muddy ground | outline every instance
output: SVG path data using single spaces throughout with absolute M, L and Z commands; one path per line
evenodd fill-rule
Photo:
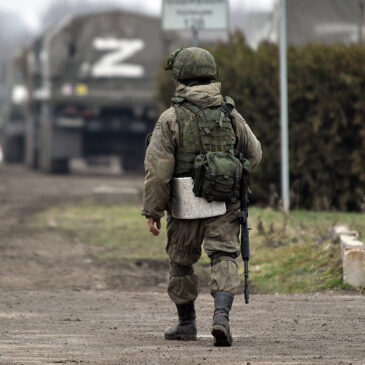
M 210 332 L 210 324 L 212 313 L 212 299 L 204 290 L 197 302 L 198 327 L 199 333 L 198 341 L 189 343 L 167 342 L 162 337 L 162 330 L 173 322 L 175 311 L 166 294 L 166 264 L 150 262 L 101 262 L 95 258 L 104 248 L 78 241 L 75 237 L 62 238 L 50 229 L 31 228 L 29 224 L 34 214 L 63 202 L 95 198 L 94 192 L 113 190 L 130 193 L 136 190 L 137 201 L 142 179 L 135 176 L 89 176 L 74 174 L 70 176 L 52 176 L 34 173 L 19 166 L 0 166 L 0 364 L 254 364 L 365 364 L 365 297 L 351 292 L 298 295 L 252 295 L 250 305 L 245 305 L 242 296 L 236 297 L 231 320 L 235 344 L 230 348 L 218 349 L 213 347 Z M 107 193 L 96 198 L 109 199 Z

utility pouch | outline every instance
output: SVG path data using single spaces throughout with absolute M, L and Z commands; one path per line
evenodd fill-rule
M 209 202 L 215 201 L 222 202 L 231 202 L 233 203 L 239 200 L 240 196 L 240 192 L 242 175 L 242 165 L 239 159 L 238 159 L 229 152 L 209 152 L 198 155 L 195 159 L 194 163 L 193 180 L 194 182 L 193 191 L 196 197 L 200 197 L 204 198 Z

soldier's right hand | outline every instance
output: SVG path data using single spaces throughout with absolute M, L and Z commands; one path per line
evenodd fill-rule
M 158 236 L 160 232 L 159 231 L 161 228 L 161 224 L 160 219 L 156 219 L 152 217 L 150 217 L 149 219 L 148 217 L 148 222 L 149 232 L 151 232 L 154 236 Z

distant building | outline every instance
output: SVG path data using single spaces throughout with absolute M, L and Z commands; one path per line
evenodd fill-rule
M 1 107 L 6 103 L 9 93 L 9 78 L 10 72 L 9 67 L 11 64 L 13 57 L 17 50 L 26 45 L 32 35 L 31 32 L 25 24 L 19 15 L 0 10 L 0 114 L 1 112 Z
M 365 28 L 364 24 L 365 20 L 364 14 L 365 0 L 287 0 L 287 27 L 288 43 L 294 45 L 303 45 L 307 43 L 322 43 L 327 44 L 342 43 L 347 44 L 365 42 Z M 274 12 L 272 22 L 279 18 L 280 12 L 279 5 L 279 1 L 277 0 L 274 7 Z M 276 42 L 278 39 L 278 27 L 273 26 L 270 38 Z
M 328 44 L 341 43 L 345 44 L 360 43 L 365 43 L 365 0 L 287 0 L 287 29 L 288 43 L 294 45 L 303 45 L 309 43 L 321 43 Z M 266 40 L 277 43 L 279 38 L 278 33 L 280 14 L 279 0 L 275 0 L 273 11 L 258 11 L 236 10 L 231 11 L 231 29 L 241 29 L 245 35 L 247 42 L 251 47 L 256 48 L 261 41 Z

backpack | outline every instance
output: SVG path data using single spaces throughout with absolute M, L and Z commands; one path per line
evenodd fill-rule
M 242 162 L 234 156 L 235 140 L 232 136 L 234 131 L 231 114 L 235 104 L 231 98 L 226 97 L 222 105 L 213 107 L 201 108 L 181 98 L 173 98 L 173 103 L 176 111 L 182 145 L 177 147 L 175 177 L 192 175 L 193 181 L 193 191 L 196 197 L 203 197 L 209 202 L 213 201 L 228 202 L 236 202 L 240 197 L 242 173 Z

